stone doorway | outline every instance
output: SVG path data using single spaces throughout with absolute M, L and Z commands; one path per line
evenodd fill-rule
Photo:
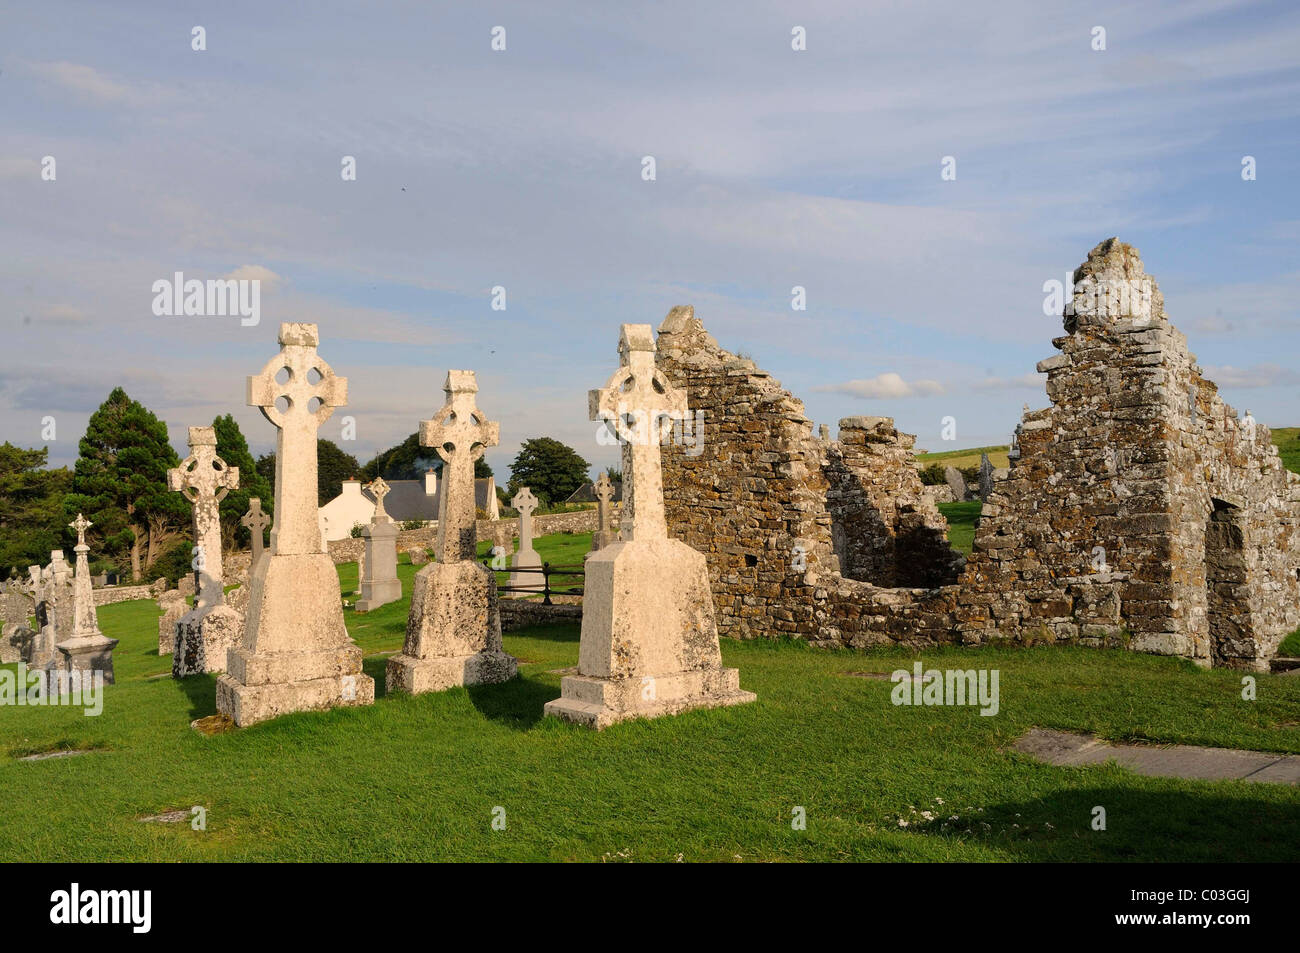
M 1212 664 L 1218 666 L 1242 667 L 1257 655 L 1247 596 L 1244 545 L 1245 541 L 1240 508 L 1219 499 L 1212 499 L 1213 509 L 1206 524 L 1205 543 L 1207 603 Z

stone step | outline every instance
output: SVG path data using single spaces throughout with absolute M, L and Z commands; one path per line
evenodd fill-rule
M 1300 658 L 1294 657 L 1284 657 L 1280 656 L 1272 659 L 1270 663 L 1271 671 L 1275 673 L 1284 673 L 1300 671 Z

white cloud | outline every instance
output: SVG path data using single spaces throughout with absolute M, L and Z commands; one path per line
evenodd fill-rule
M 943 386 L 937 381 L 925 379 L 908 382 L 895 372 L 886 372 L 869 379 L 856 379 L 839 384 L 816 388 L 815 390 L 832 393 L 840 393 L 866 399 L 893 399 L 939 395 L 945 392 Z
M 1240 389 L 1252 389 L 1295 384 L 1300 382 L 1300 373 L 1278 365 L 1265 363 L 1252 365 L 1248 367 L 1237 367 L 1230 365 L 1210 366 L 1204 367 L 1204 376 L 1221 387 Z
M 133 91 L 130 86 L 112 79 L 88 65 L 62 61 L 58 62 L 33 64 L 32 69 L 38 76 L 66 91 L 103 103 L 124 103 L 133 99 Z
M 257 280 L 261 282 L 261 293 L 266 294 L 274 293 L 280 286 L 284 279 L 273 271 L 261 265 L 243 265 L 222 277 L 226 280 Z
M 1032 372 L 1010 378 L 992 376 L 973 382 L 972 388 L 979 391 L 996 391 L 1030 389 L 1042 392 L 1047 375 Z

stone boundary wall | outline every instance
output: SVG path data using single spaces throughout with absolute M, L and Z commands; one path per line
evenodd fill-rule
M 502 597 L 498 603 L 503 631 L 510 631 L 535 625 L 567 623 L 580 624 L 582 617 L 582 603 L 572 603 L 545 605 L 539 600 L 512 599 Z
M 156 599 L 167 587 L 166 580 L 160 579 L 149 585 L 117 586 L 105 587 L 93 590 L 94 604 L 98 607 L 128 601 L 147 599 Z

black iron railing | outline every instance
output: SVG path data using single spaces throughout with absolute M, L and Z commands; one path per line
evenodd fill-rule
M 506 582 L 498 581 L 498 592 L 509 592 L 543 596 L 542 604 L 552 605 L 552 595 L 583 595 L 584 588 L 581 582 L 576 585 L 561 581 L 554 585 L 551 581 L 553 577 L 585 579 L 584 567 L 580 564 L 554 565 L 546 561 L 539 567 L 521 567 L 499 568 L 493 565 L 493 557 L 489 555 L 481 560 L 484 566 L 496 573 L 507 574 Z M 509 585 L 509 578 L 516 573 L 542 574 L 541 589 L 534 581 L 520 585 Z

